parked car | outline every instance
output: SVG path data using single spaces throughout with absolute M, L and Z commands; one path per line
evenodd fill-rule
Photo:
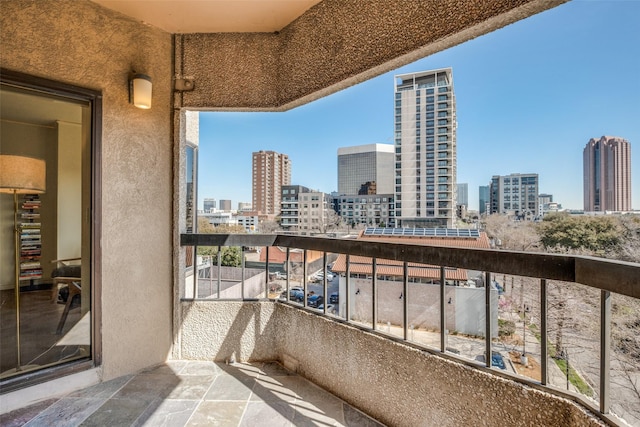
M 327 313 L 334 314 L 335 314 L 335 310 L 333 305 L 329 304 L 327 306 Z M 322 304 L 317 307 L 318 310 L 324 310 L 324 304 Z
M 312 295 L 308 297 L 307 302 L 307 306 L 316 308 L 324 303 L 324 299 L 322 295 Z
M 291 289 L 289 293 L 289 300 L 292 301 L 299 302 L 303 302 L 304 300 L 304 293 L 302 290 L 296 289 Z
M 498 352 L 494 351 L 493 353 L 492 351 L 491 361 L 491 365 L 492 367 L 496 367 L 500 369 L 506 370 L 506 367 L 503 356 Z M 485 356 L 483 355 L 478 355 L 475 359 L 480 362 L 485 363 Z
M 506 366 L 503 357 L 500 353 L 496 352 L 492 352 L 492 363 L 491 361 L 492 366 L 494 366 L 504 370 L 506 370 Z
M 337 292 L 333 292 L 332 294 L 331 292 L 329 299 L 329 303 L 334 304 L 338 304 L 339 302 L 339 293 Z
M 289 289 L 289 300 L 298 302 L 302 302 L 304 299 L 304 292 L 302 288 L 298 287 L 293 287 Z M 281 295 L 280 299 L 286 299 L 286 291 L 284 291 Z
M 275 278 L 279 280 L 285 280 L 287 278 L 287 274 L 285 272 L 277 271 L 275 274 Z

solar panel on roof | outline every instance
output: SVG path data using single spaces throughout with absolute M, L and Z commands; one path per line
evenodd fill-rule
M 480 234 L 479 230 L 475 229 L 459 229 L 437 228 L 377 228 L 371 227 L 365 229 L 364 234 L 366 236 L 417 236 L 442 237 L 478 238 Z

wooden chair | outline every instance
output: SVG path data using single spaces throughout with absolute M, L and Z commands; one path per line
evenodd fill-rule
M 51 261 L 59 266 L 53 270 L 51 277 L 53 282 L 52 291 L 52 301 L 66 304 L 57 327 L 56 334 L 61 334 L 73 301 L 76 296 L 81 297 L 81 265 L 79 264 L 80 258 L 74 258 L 70 259 L 63 259 Z M 67 301 L 58 301 L 58 297 L 62 289 L 68 288 Z

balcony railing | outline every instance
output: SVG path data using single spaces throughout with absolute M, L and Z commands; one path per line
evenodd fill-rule
M 514 280 L 521 280 L 520 292 L 527 292 L 528 304 L 521 304 L 515 315 L 516 323 L 522 323 L 522 356 L 537 354 L 539 361 L 539 380 L 519 375 L 506 375 L 511 379 L 529 384 L 574 400 L 601 414 L 609 414 L 611 406 L 611 332 L 612 298 L 614 294 L 640 299 L 640 264 L 591 257 L 452 247 L 443 247 L 366 241 L 362 240 L 306 237 L 285 235 L 203 234 L 181 234 L 180 246 L 193 247 L 218 247 L 218 266 L 206 265 L 209 269 L 220 268 L 220 249 L 224 247 L 243 247 L 242 273 L 236 280 L 242 284 L 238 299 L 244 301 L 273 300 L 311 310 L 330 319 L 350 324 L 393 339 L 416 345 L 434 354 L 441 353 L 467 364 L 477 366 L 479 360 L 450 344 L 454 338 L 448 327 L 455 315 L 455 304 L 465 304 L 465 298 L 458 298 L 454 292 L 469 287 L 474 295 L 481 295 L 481 309 L 475 318 L 482 319 L 476 334 L 466 333 L 474 344 L 480 343 L 484 357 L 480 363 L 499 375 L 505 375 L 495 363 L 499 289 L 496 279 L 501 277 L 503 293 L 510 278 L 513 291 Z M 566 367 L 568 389 L 570 368 L 567 348 L 560 347 L 557 336 L 552 337 L 549 331 L 549 286 L 552 280 L 561 291 L 567 283 L 580 285 L 599 294 L 598 309 L 600 316 L 599 352 L 599 365 L 594 376 L 600 382 L 593 385 L 596 396 L 593 401 L 581 398 L 577 393 L 565 393 L 550 381 L 550 358 L 565 361 L 557 366 Z M 260 248 L 264 252 L 260 290 L 246 295 L 244 248 Z M 194 289 L 183 296 L 183 300 L 228 300 L 220 290 L 220 274 L 218 270 L 218 289 L 204 298 L 200 296 L 198 275 L 193 273 L 185 287 Z M 330 301 L 328 275 L 332 273 L 328 267 L 337 257 L 345 264 L 340 272 L 339 301 Z M 269 251 L 286 250 L 286 259 L 279 268 L 285 275 L 279 277 L 285 282 L 284 291 L 274 288 L 274 266 L 270 261 Z M 416 329 L 415 304 L 431 307 L 437 326 Z M 311 289 L 319 287 L 325 300 L 320 309 L 307 297 Z M 414 301 L 420 285 L 438 298 L 421 301 Z M 481 273 L 473 284 L 464 275 L 456 276 L 454 271 L 473 271 Z M 312 275 L 309 253 L 322 254 L 314 268 L 319 274 Z M 293 251 L 303 254 L 298 260 L 298 280 L 293 274 Z M 399 285 L 400 294 L 389 298 L 387 290 Z M 295 285 L 302 287 L 302 297 L 290 289 Z M 534 297 L 523 284 L 523 280 L 536 290 Z M 363 294 L 369 295 L 363 312 L 361 301 Z M 529 322 L 534 315 L 538 318 L 534 330 Z M 432 270 L 420 276 L 416 270 Z M 527 339 L 531 351 L 526 351 Z

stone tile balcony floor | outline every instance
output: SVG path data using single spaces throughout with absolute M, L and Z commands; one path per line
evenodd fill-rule
M 197 361 L 171 361 L 133 375 L 122 377 L 54 399 L 47 400 L 31 406 L 0 415 L 0 426 L 170 426 L 339 426 L 384 426 L 335 396 L 276 363 L 238 363 L 231 365 L 220 363 Z

